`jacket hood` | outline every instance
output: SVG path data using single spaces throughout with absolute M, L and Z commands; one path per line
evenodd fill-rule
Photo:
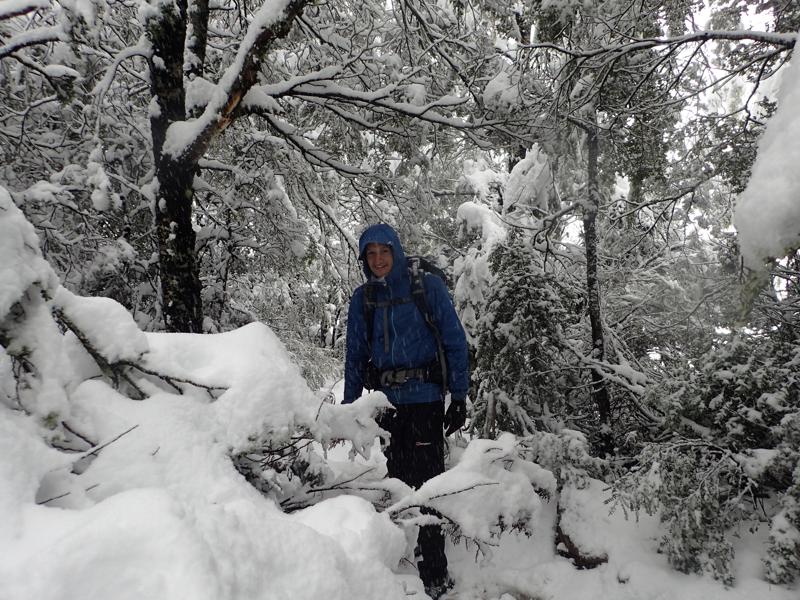
M 402 277 L 407 271 L 406 257 L 398 235 L 392 227 L 386 224 L 377 224 L 369 227 L 362 233 L 359 242 L 359 259 L 362 263 L 363 271 L 369 280 L 373 277 L 366 260 L 365 253 L 367 245 L 371 243 L 377 243 L 387 245 L 392 249 L 393 259 L 393 266 L 386 280 L 394 281 Z

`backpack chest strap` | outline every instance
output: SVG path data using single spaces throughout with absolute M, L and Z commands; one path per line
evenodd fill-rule
M 377 301 L 372 294 L 368 294 L 365 298 L 365 320 L 367 328 L 367 342 L 371 349 L 372 342 L 374 313 L 376 308 L 384 308 L 382 323 L 383 327 L 384 351 L 386 353 L 390 352 L 389 341 L 389 308 L 395 306 L 409 303 L 414 301 L 411 297 L 391 298 L 387 300 Z
M 412 302 L 414 300 L 410 297 L 404 297 L 402 298 L 394 298 L 387 300 L 382 301 L 378 301 L 367 299 L 365 301 L 367 306 L 372 308 L 373 310 L 376 308 L 385 308 L 398 305 L 405 304 Z

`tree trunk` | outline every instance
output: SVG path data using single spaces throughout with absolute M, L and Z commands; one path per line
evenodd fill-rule
M 597 237 L 596 222 L 599 209 L 599 193 L 598 170 L 599 142 L 597 128 L 587 130 L 588 160 L 588 197 L 583 215 L 583 223 L 585 240 L 586 260 L 587 296 L 592 338 L 592 349 L 591 356 L 594 360 L 601 361 L 605 358 L 604 332 L 602 323 L 597 251 Z M 593 368 L 591 372 L 592 385 L 591 396 L 596 406 L 600 421 L 600 448 L 607 455 L 613 454 L 613 440 L 611 432 L 610 400 L 606 381 L 600 372 Z
M 162 158 L 160 164 L 164 169 L 156 168 L 160 189 L 157 197 L 156 224 L 158 243 L 163 313 L 166 331 L 201 333 L 203 318 L 201 287 L 196 260 L 195 245 L 196 237 L 192 225 L 193 185 L 194 169 L 188 165 L 179 163 L 170 169 L 171 162 Z
M 156 182 L 154 210 L 159 253 L 162 312 L 166 329 L 173 332 L 201 332 L 203 317 L 200 282 L 195 255 L 195 234 L 192 227 L 193 179 L 197 167 L 192 157 L 175 157 L 163 151 L 169 126 L 173 123 L 185 120 L 184 56 L 187 16 L 186 0 L 180 0 L 174 4 L 162 6 L 147 22 L 147 33 L 152 46 L 152 55 L 150 59 L 150 84 L 154 105 L 150 119 Z

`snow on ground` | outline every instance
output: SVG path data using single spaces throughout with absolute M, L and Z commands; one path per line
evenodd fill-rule
M 299 427 L 316 428 L 322 440 L 341 436 L 355 439 L 360 451 L 351 461 L 352 442 L 337 444 L 327 449 L 327 466 L 342 475 L 369 472 L 374 479 L 385 474 L 385 460 L 372 427 L 369 444 L 347 429 L 364 420 L 380 401 L 374 394 L 348 407 L 320 404 L 320 395 L 308 389 L 276 336 L 262 324 L 252 324 L 235 331 L 216 335 L 156 334 L 132 335 L 105 348 L 125 358 L 143 354 L 145 367 L 173 376 L 172 385 L 141 374 L 135 381 L 148 397 L 136 402 L 112 388 L 92 370 L 76 341 L 39 350 L 54 353 L 66 351 L 74 373 L 68 388 L 70 426 L 105 447 L 91 454 L 60 452 L 44 444 L 41 425 L 6 403 L 0 403 L 0 594 L 1 600 L 252 600 L 427 599 L 411 560 L 415 530 L 401 528 L 390 519 L 391 508 L 380 511 L 361 497 L 345 493 L 287 515 L 236 472 L 229 456 L 264 435 L 273 441 L 285 439 Z M 572 534 L 609 557 L 608 563 L 592 570 L 579 570 L 554 550 L 555 501 L 522 494 L 528 480 L 547 490 L 553 478 L 532 463 L 490 460 L 493 455 L 511 456 L 514 440 L 507 436 L 495 442 L 479 441 L 452 447 L 453 471 L 418 490 L 414 497 L 431 496 L 457 483 L 505 478 L 504 496 L 491 496 L 492 486 L 478 488 L 447 508 L 474 528 L 474 535 L 489 535 L 480 518 L 492 507 L 509 515 L 530 514 L 532 535 L 506 534 L 482 552 L 471 543 L 448 541 L 451 572 L 457 582 L 453 597 L 469 600 L 549 599 L 554 600 L 745 600 L 797 600 L 799 590 L 765 584 L 757 557 L 763 538 L 741 533 L 737 586 L 728 589 L 710 578 L 676 573 L 656 551 L 659 525 L 652 516 L 629 522 L 619 513 L 608 515 L 605 486 L 598 482 L 570 497 Z M 129 318 L 109 305 L 95 305 L 97 318 L 83 321 L 87 337 L 100 340 L 109 320 Z M 76 296 L 61 301 L 63 310 L 86 308 Z M 514 465 L 501 473 L 494 471 L 499 463 Z M 124 330 L 127 325 L 119 322 L 110 331 Z M 341 398 L 340 382 L 333 393 Z
M 291 515 L 284 514 L 272 501 L 259 494 L 233 467 L 228 453 L 244 446 L 249 438 L 268 427 L 274 440 L 295 430 L 296 423 L 311 423 L 319 407 L 275 336 L 258 323 L 233 332 L 211 336 L 147 334 L 152 360 L 166 372 L 185 379 L 192 374 L 205 383 L 231 387 L 215 401 L 200 387 L 185 395 L 155 391 L 143 401 L 131 401 L 100 380 L 87 379 L 71 392 L 71 425 L 93 440 L 112 441 L 93 458 L 48 450 L 31 420 L 0 405 L 0 475 L 0 506 L 4 513 L 0 519 L 0 597 L 4 600 L 142 599 L 301 599 L 404 598 L 403 588 L 391 571 L 402 556 L 404 533 L 365 501 L 356 498 L 334 499 L 329 504 Z
M 576 525 L 576 529 L 582 528 L 583 538 L 601 546 L 608 555 L 608 563 L 593 569 L 576 569 L 570 560 L 557 554 L 555 540 L 556 501 L 545 502 L 538 514 L 532 537 L 512 532 L 502 535 L 488 557 L 478 551 L 473 543 L 447 541 L 450 573 L 457 582 L 452 597 L 461 600 L 520 600 L 537 599 L 560 600 L 793 600 L 800 598 L 800 589 L 770 585 L 762 579 L 761 548 L 766 542 L 766 527 L 754 535 L 744 531 L 736 547 L 737 584 L 730 588 L 706 576 L 688 575 L 677 572 L 669 566 L 665 555 L 657 553 L 658 540 L 662 533 L 657 517 L 644 514 L 629 520 L 620 512 L 608 515 L 606 484 L 593 480 L 590 487 L 582 493 L 580 504 L 587 512 L 584 523 Z M 424 594 L 417 581 L 406 584 L 409 590 Z M 414 599 L 425 600 L 428 596 L 422 595 Z M 382 461 L 380 454 L 373 460 Z
M 533 537 L 513 532 L 502 535 L 489 554 L 484 554 L 467 541 L 447 541 L 449 569 L 457 584 L 452 595 L 460 600 L 755 600 L 797 600 L 800 596 L 800 587 L 775 586 L 764 581 L 760 557 L 766 544 L 768 531 L 763 525 L 755 535 L 744 529 L 735 545 L 737 581 L 735 586 L 729 588 L 707 576 L 688 575 L 677 572 L 668 565 L 666 556 L 657 551 L 659 538 L 664 534 L 656 517 L 644 514 L 628 519 L 619 510 L 610 515 L 606 501 L 610 495 L 607 484 L 591 479 L 588 489 L 572 492 L 574 498 L 568 503 L 583 516 L 571 522 L 573 533 L 586 547 L 608 556 L 608 562 L 594 569 L 577 569 L 570 560 L 557 554 L 555 540 L 556 500 L 545 501 L 537 513 Z M 377 442 L 369 461 L 359 457 L 355 462 L 366 467 L 372 466 L 385 472 L 385 459 Z M 415 600 L 426 600 L 420 581 L 405 574 L 405 584 Z M 340 446 L 328 454 L 333 463 L 347 461 L 347 448 Z M 454 461 L 461 457 L 463 450 L 451 443 Z M 342 387 L 340 383 L 332 390 L 341 399 Z

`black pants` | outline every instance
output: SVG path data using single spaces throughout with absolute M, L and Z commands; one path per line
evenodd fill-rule
M 444 472 L 444 439 L 443 432 L 444 402 L 436 402 L 396 406 L 395 416 L 387 424 L 387 430 L 391 435 L 391 441 L 386 451 L 388 476 L 399 479 L 413 488 L 418 488 L 426 481 Z M 419 565 L 419 574 L 425 586 L 443 584 L 447 577 L 447 563 L 444 537 L 440 525 L 421 526 L 418 538 L 418 546 L 422 559 Z

